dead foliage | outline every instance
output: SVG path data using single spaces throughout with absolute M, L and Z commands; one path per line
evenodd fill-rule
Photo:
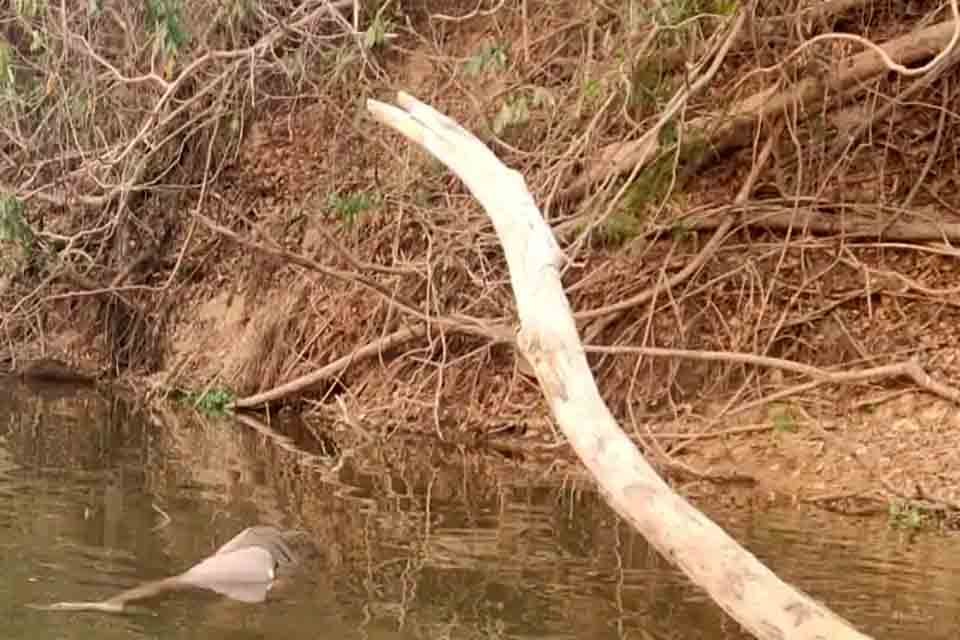
M 29 204 L 25 218 L 50 257 L 5 284 L 3 331 L 7 342 L 25 344 L 39 335 L 40 317 L 76 318 L 75 297 L 111 305 L 114 353 L 166 355 L 114 361 L 117 368 L 163 372 L 161 387 L 224 385 L 244 395 L 260 392 L 328 367 L 287 397 L 329 408 L 335 395 L 359 422 L 451 431 L 523 422 L 540 412 L 538 388 L 511 350 L 512 296 L 498 239 L 479 207 L 445 169 L 362 118 L 363 99 L 404 87 L 480 134 L 504 161 L 524 175 L 570 257 L 565 278 L 583 333 L 593 345 L 744 353 L 796 361 L 835 373 L 914 360 L 939 380 L 955 379 L 960 370 L 956 251 L 960 220 L 957 93 L 957 51 L 943 52 L 953 31 L 950 7 L 939 3 L 815 2 L 796 0 L 752 4 L 671 0 L 660 4 L 504 3 L 478 12 L 474 3 L 430 3 L 415 10 L 394 4 L 331 16 L 324 3 L 268 4 L 245 22 L 217 28 L 182 48 L 169 72 L 122 44 L 123 25 L 146 25 L 144 15 L 104 16 L 94 32 L 68 14 L 68 35 L 56 8 L 30 22 L 83 61 L 29 72 L 54 83 L 53 101 L 80 95 L 110 96 L 112 120 L 90 112 L 77 139 L 60 108 L 54 128 L 7 133 L 3 154 L 16 161 L 0 173 L 4 190 Z M 722 415 L 789 389 L 809 392 L 805 375 L 752 362 L 659 357 L 627 350 L 592 354 L 600 384 L 613 409 L 632 425 L 655 417 Z M 817 388 L 843 410 L 906 383 L 890 378 Z M 808 41 L 836 31 L 881 44 L 895 62 L 915 67 L 938 61 L 921 76 L 890 73 L 873 50 L 848 40 Z M 206 305 L 226 291 L 244 302 L 222 302 L 223 322 Z
M 113 7 L 95 3 L 12 3 L 0 10 L 0 107 L 4 112 L 0 129 L 0 225 L 7 255 L 20 248 L 27 255 L 7 267 L 0 291 L 5 311 L 0 328 L 7 343 L 43 352 L 64 347 L 48 338 L 48 328 L 83 323 L 88 332 L 67 347 L 77 359 L 94 336 L 103 340 L 112 370 L 146 373 L 162 368 L 168 319 L 176 310 L 182 285 L 191 277 L 190 260 L 211 247 L 198 244 L 189 212 L 206 206 L 208 189 L 232 163 L 253 122 L 260 96 L 301 95 L 313 81 L 308 65 L 336 51 L 349 26 L 338 10 L 344 2 L 182 3 L 170 0 Z M 83 317 L 89 304 L 100 309 L 93 323 Z

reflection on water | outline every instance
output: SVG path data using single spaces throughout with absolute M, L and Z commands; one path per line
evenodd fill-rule
M 161 416 L 135 415 L 123 404 L 88 391 L 39 393 L 14 384 L 0 385 L 0 619 L 4 620 L 4 638 L 162 638 L 166 639 L 341 638 L 741 638 L 734 624 L 615 518 L 581 478 L 545 481 L 503 460 L 429 441 L 338 448 L 327 442 L 311 454 L 299 453 L 305 438 L 279 439 L 248 421 L 212 420 L 178 411 Z M 954 639 L 960 626 L 960 549 L 958 540 L 930 534 L 908 539 L 881 521 L 836 518 L 815 511 L 712 513 L 739 540 L 782 575 L 878 637 Z M 296 575 L 275 587 L 265 605 L 248 605 L 205 594 L 182 594 L 148 604 L 154 615 L 129 616 L 34 611 L 24 604 L 101 599 L 138 583 L 178 573 L 204 557 L 243 528 L 259 522 L 301 529 L 315 548 Z

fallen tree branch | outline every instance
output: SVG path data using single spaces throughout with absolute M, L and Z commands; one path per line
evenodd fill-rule
M 923 222 L 879 221 L 874 217 L 856 213 L 855 209 L 864 205 L 850 203 L 849 207 L 843 203 L 801 202 L 798 206 L 785 200 L 758 202 L 742 205 L 749 208 L 751 215 L 742 217 L 740 224 L 749 227 L 776 230 L 802 229 L 808 233 L 829 236 L 833 235 L 840 236 L 849 241 L 854 239 L 895 240 L 906 242 L 942 242 L 948 245 L 960 243 L 960 223 L 936 221 Z M 708 215 L 693 215 L 683 219 L 684 228 L 703 231 L 717 228 L 726 222 L 727 216 Z M 711 211 L 711 214 L 735 211 L 739 207 L 733 205 Z M 831 209 L 830 214 L 816 208 Z
M 499 343 L 516 344 L 516 338 L 512 329 L 502 320 L 489 320 L 463 315 L 432 316 L 418 309 L 413 303 L 399 298 L 386 287 L 363 276 L 331 267 L 315 261 L 306 256 L 284 249 L 271 240 L 267 243 L 256 242 L 218 224 L 202 214 L 196 213 L 196 218 L 211 231 L 228 238 L 241 245 L 262 253 L 280 258 L 290 263 L 344 282 L 359 284 L 382 298 L 386 302 L 425 324 L 421 327 L 403 328 L 365 345 L 315 371 L 273 388 L 235 401 L 230 406 L 235 409 L 250 408 L 282 399 L 336 375 L 354 363 L 426 334 L 429 326 L 435 326 L 446 330 L 484 338 L 495 344 Z M 353 266 L 361 265 L 358 261 L 347 259 Z M 391 269 L 387 273 L 402 273 Z
M 423 325 L 418 327 L 402 328 L 365 345 L 315 371 L 268 390 L 234 401 L 229 408 L 234 409 L 251 408 L 285 398 L 335 376 L 354 363 L 390 350 L 404 343 L 427 334 L 427 327 Z
M 957 47 L 934 68 L 928 73 L 917 79 L 908 87 L 896 96 L 896 99 L 890 100 L 878 108 L 873 110 L 851 131 L 845 136 L 839 136 L 835 143 L 830 148 L 829 155 L 838 156 L 848 150 L 879 122 L 888 116 L 899 106 L 904 104 L 915 95 L 931 86 L 960 62 L 960 47 Z M 936 157 L 932 153 L 930 157 Z
M 455 173 L 485 208 L 503 245 L 521 324 L 517 344 L 533 367 L 547 401 L 563 433 L 600 486 L 605 499 L 666 558 L 678 566 L 720 606 L 756 637 L 764 640 L 867 639 L 820 603 L 785 583 L 719 527 L 675 492 L 661 479 L 616 422 L 599 393 L 584 352 L 559 274 L 563 261 L 562 252 L 520 174 L 506 167 L 482 142 L 451 119 L 401 92 L 396 99 L 402 109 L 370 99 L 367 107 L 374 117 L 429 151 Z
M 783 114 L 792 108 L 802 106 L 806 110 L 822 101 L 829 88 L 833 93 L 843 92 L 886 71 L 899 70 L 903 64 L 911 64 L 933 55 L 938 55 L 937 64 L 946 64 L 954 50 L 951 44 L 956 33 L 956 22 L 952 20 L 901 36 L 877 47 L 882 56 L 873 49 L 850 57 L 825 77 L 807 78 L 784 92 L 773 95 L 771 89 L 763 89 L 720 113 L 703 116 L 689 121 L 687 125 L 702 135 L 701 143 L 707 143 L 714 157 L 752 143 L 752 132 L 758 123 Z M 650 162 L 657 155 L 650 150 L 649 137 L 651 131 L 658 131 L 663 119 L 637 140 L 611 144 L 598 152 L 598 157 L 612 159 L 602 169 L 588 172 L 561 194 L 561 200 L 577 200 L 583 197 L 593 185 L 613 177 L 625 175 Z M 667 105 L 685 104 L 692 90 L 685 87 Z M 887 60 L 900 60 L 902 64 L 887 66 Z
M 818 42 L 835 41 L 843 41 L 852 42 L 865 47 L 879 58 L 885 68 L 905 77 L 914 77 L 921 76 L 929 72 L 951 55 L 960 41 L 960 0 L 948 0 L 951 11 L 951 20 L 947 23 L 951 28 L 950 40 L 936 52 L 935 57 L 926 64 L 918 68 L 909 68 L 903 64 L 899 64 L 894 60 L 896 56 L 889 53 L 885 48 L 859 35 L 848 33 L 827 33 L 816 36 L 808 40 L 795 49 L 773 67 L 762 71 L 771 71 L 780 68 L 803 51 Z M 909 60 L 906 64 L 912 64 Z
M 905 377 L 922 389 L 934 395 L 960 404 L 960 390 L 936 380 L 916 363 L 911 361 L 847 371 L 832 371 L 793 361 L 774 357 L 725 351 L 691 350 L 651 347 L 585 345 L 584 350 L 588 353 L 619 355 L 628 354 L 655 357 L 744 364 L 793 372 L 813 378 L 812 382 L 790 387 L 797 393 L 809 391 L 825 384 L 844 384 Z M 229 406 L 233 409 L 251 408 L 283 399 L 337 375 L 351 365 L 425 335 L 428 329 L 424 326 L 400 329 L 365 345 L 317 370 L 273 388 L 235 401 Z M 448 330 L 477 335 L 477 330 L 464 331 L 467 324 L 448 318 L 434 318 L 445 325 Z M 513 342 L 504 327 L 482 334 L 499 342 Z
M 892 59 L 900 60 L 902 64 L 912 64 L 933 55 L 943 54 L 955 35 L 956 23 L 951 20 L 895 38 L 878 47 L 884 55 L 879 55 L 874 49 L 852 56 L 838 64 L 834 71 L 824 77 L 807 78 L 788 90 L 776 95 L 769 95 L 769 89 L 750 96 L 724 113 L 719 126 L 711 127 L 716 121 L 716 116 L 705 117 L 691 121 L 689 125 L 704 131 L 719 153 L 748 144 L 752 137 L 748 134 L 758 122 L 797 107 L 808 109 L 822 101 L 829 92 L 823 91 L 843 92 L 882 73 L 902 68 L 901 64 L 895 69 L 887 65 L 887 60 Z
M 584 350 L 589 353 L 618 354 L 631 354 L 653 357 L 669 357 L 705 361 L 746 364 L 792 372 L 813 378 L 814 386 L 806 385 L 798 386 L 798 390 L 806 391 L 824 384 L 844 384 L 902 377 L 907 378 L 922 389 L 947 400 L 960 404 L 960 390 L 945 383 L 936 380 L 914 361 L 901 362 L 863 369 L 857 369 L 846 371 L 831 371 L 802 363 L 773 357 L 747 353 L 716 351 L 703 351 L 653 347 L 611 346 L 588 346 Z
M 592 327 L 587 335 L 587 342 L 591 342 L 606 327 L 624 312 L 654 298 L 660 292 L 671 288 L 684 281 L 698 271 L 703 265 L 716 251 L 734 225 L 737 217 L 728 214 L 719 220 L 715 230 L 706 244 L 696 256 L 676 274 L 635 296 L 623 301 L 595 309 L 578 312 L 573 316 L 578 320 L 588 320 L 592 318 L 605 317 L 596 326 Z M 770 133 L 748 176 L 734 200 L 734 206 L 741 206 L 749 196 L 763 167 L 768 161 L 774 146 L 782 131 L 783 121 L 779 119 L 772 128 Z
M 757 37 L 768 37 L 782 33 L 784 22 L 800 20 L 807 23 L 823 23 L 829 28 L 825 23 L 857 8 L 863 8 L 877 0 L 818 0 L 791 14 L 770 16 L 756 20 L 753 30 Z M 653 63 L 665 72 L 680 70 L 689 60 L 702 56 L 706 51 L 706 41 L 700 40 L 692 46 L 685 43 L 662 53 Z
M 196 213 L 197 217 L 209 230 L 229 238 L 241 245 L 259 252 L 283 259 L 290 263 L 344 282 L 359 284 L 381 297 L 388 303 L 419 320 L 470 335 L 488 338 L 497 343 L 504 342 L 513 343 L 514 339 L 511 330 L 498 321 L 491 321 L 463 315 L 431 316 L 417 308 L 413 303 L 398 297 L 384 286 L 353 272 L 344 271 L 318 262 L 304 255 L 286 250 L 271 242 L 271 244 L 259 243 L 244 237 L 233 231 L 216 223 L 202 214 Z
M 283 249 L 274 243 L 268 244 L 256 242 L 243 237 L 231 230 L 218 224 L 202 214 L 196 213 L 196 218 L 211 231 L 229 238 L 241 245 L 265 254 L 281 258 L 291 263 L 325 275 L 344 282 L 357 283 L 381 296 L 391 304 L 411 315 L 421 320 L 427 321 L 432 320 L 429 316 L 416 307 L 414 303 L 406 301 L 392 293 L 385 287 L 367 278 L 352 272 L 345 271 L 324 265 L 311 259 L 306 256 Z

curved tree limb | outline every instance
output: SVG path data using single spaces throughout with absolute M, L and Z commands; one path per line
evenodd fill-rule
M 535 371 L 554 416 L 575 451 L 598 482 L 606 500 L 666 558 L 678 566 L 717 603 L 756 637 L 766 640 L 867 639 L 833 612 L 784 582 L 708 518 L 668 487 L 621 429 L 598 393 L 559 274 L 563 254 L 520 174 L 504 165 L 483 143 L 452 120 L 406 94 L 398 94 L 399 108 L 370 99 L 366 105 L 375 118 L 426 149 L 458 175 L 486 210 L 503 245 L 521 323 L 518 344 Z
M 236 409 L 250 408 L 285 398 L 335 376 L 354 363 L 390 350 L 404 343 L 426 334 L 426 326 L 403 327 L 363 346 L 345 355 L 310 373 L 265 391 L 232 402 L 229 408 Z
M 237 400 L 228 406 L 233 409 L 250 408 L 282 399 L 336 375 L 357 361 L 374 356 L 425 334 L 427 326 L 434 326 L 488 339 L 494 343 L 515 343 L 513 332 L 501 322 L 462 315 L 432 316 L 420 310 L 417 305 L 398 296 L 385 286 L 365 276 L 322 264 L 304 255 L 286 250 L 273 241 L 256 242 L 218 224 L 202 214 L 196 213 L 196 219 L 213 232 L 226 237 L 241 245 L 265 254 L 281 258 L 290 263 L 340 281 L 355 283 L 367 289 L 401 311 L 424 324 L 414 327 L 402 328 L 365 345 L 317 370 L 271 389 Z M 358 268 L 364 265 L 352 258 L 348 262 Z M 394 268 L 390 273 L 401 273 Z

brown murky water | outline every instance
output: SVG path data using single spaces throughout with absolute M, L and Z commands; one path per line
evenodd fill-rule
M 91 393 L 0 384 L 0 618 L 6 639 L 153 638 L 173 639 L 334 638 L 693 638 L 711 640 L 742 637 L 729 620 L 617 520 L 583 481 L 550 482 L 534 477 L 503 460 L 424 441 L 298 453 L 296 444 L 232 419 L 207 419 L 182 410 L 152 417 L 132 414 L 123 403 Z M 880 521 L 833 518 L 821 513 L 786 510 L 711 514 L 778 572 L 879 638 L 955 640 L 960 629 L 960 538 L 930 533 L 909 536 Z M 152 616 L 35 611 L 25 604 L 104 598 L 125 587 L 184 570 L 246 526 L 259 522 L 302 529 L 316 548 L 293 578 L 276 586 L 265 604 L 242 604 L 210 595 L 184 594 L 148 603 Z

